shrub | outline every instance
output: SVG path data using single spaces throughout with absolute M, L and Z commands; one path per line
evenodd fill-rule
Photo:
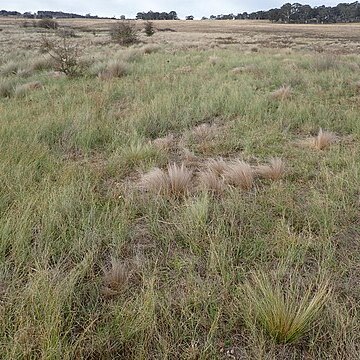
M 57 21 L 54 20 L 49 18 L 42 18 L 44 19 L 40 19 L 37 23 L 37 26 L 41 28 L 50 29 L 56 30 L 59 26 L 57 22 Z
M 78 48 L 76 44 L 71 44 L 67 38 L 63 37 L 58 40 L 50 40 L 49 38 L 43 37 L 41 42 L 41 46 L 44 51 L 52 58 L 54 62 L 54 69 L 63 73 L 68 76 L 73 76 L 77 75 L 80 69 L 79 62 Z
M 145 34 L 149 37 L 153 35 L 154 35 L 155 31 L 154 27 L 152 22 L 148 21 L 145 24 Z
M 120 45 L 125 46 L 129 46 L 134 44 L 138 42 L 138 37 L 137 32 L 134 25 L 129 22 L 121 21 L 113 25 L 110 31 L 111 39 Z
M 284 290 L 280 281 L 272 282 L 268 275 L 264 273 L 253 274 L 252 281 L 249 281 L 243 285 L 244 301 L 242 305 L 246 305 L 247 313 L 244 314 L 249 326 L 258 325 L 277 343 L 293 343 L 300 339 L 313 326 L 315 321 L 319 316 L 324 305 L 329 299 L 331 292 L 326 282 L 320 285 L 315 292 L 313 288 L 309 288 L 305 291 L 301 291 L 300 287 L 291 283 L 288 289 Z

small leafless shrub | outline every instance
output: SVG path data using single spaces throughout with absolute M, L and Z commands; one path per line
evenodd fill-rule
M 79 50 L 77 45 L 73 43 L 70 43 L 66 37 L 55 39 L 50 39 L 46 37 L 42 37 L 41 44 L 42 49 L 53 59 L 56 70 L 61 72 L 68 76 L 73 76 L 78 75 L 80 70 L 79 63 Z

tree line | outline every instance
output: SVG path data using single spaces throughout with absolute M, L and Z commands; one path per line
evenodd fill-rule
M 360 22 L 360 5 L 358 1 L 351 3 L 341 3 L 334 7 L 322 5 L 322 6 L 311 7 L 310 5 L 303 5 L 299 3 L 287 3 L 282 6 L 283 7 L 271 9 L 267 11 L 259 11 L 250 13 L 244 12 L 236 15 L 232 14 L 224 15 L 211 15 L 210 20 L 243 20 L 247 19 L 252 20 L 268 20 L 273 22 L 294 23 L 323 23 Z
M 265 11 L 258 11 L 250 13 L 244 12 L 236 15 L 232 14 L 211 15 L 209 19 L 214 20 L 268 20 L 273 22 L 292 23 L 328 23 L 351 22 L 360 22 L 360 5 L 358 1 L 351 3 L 341 3 L 336 6 L 318 6 L 312 7 L 309 5 L 303 5 L 299 3 L 287 3 L 279 8 L 275 8 Z M 39 11 L 36 13 L 26 12 L 22 14 L 16 11 L 12 11 L 0 10 L 0 16 L 15 16 L 27 18 L 98 18 L 97 16 L 72 14 L 70 13 L 47 11 Z M 178 20 L 179 18 L 176 11 L 164 12 L 159 12 L 150 11 L 146 12 L 138 12 L 135 19 L 142 20 Z M 190 15 L 185 17 L 188 20 L 193 20 L 194 16 Z M 125 19 L 125 16 L 121 16 L 121 19 Z M 204 21 L 208 17 L 202 17 Z

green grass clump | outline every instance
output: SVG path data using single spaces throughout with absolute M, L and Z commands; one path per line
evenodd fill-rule
M 320 317 L 324 305 L 329 301 L 331 294 L 328 283 L 320 284 L 317 290 L 313 291 L 309 286 L 303 293 L 294 283 L 289 284 L 289 289 L 284 290 L 279 281 L 273 284 L 270 278 L 263 273 L 253 275 L 252 281 L 245 284 L 243 288 L 247 309 L 250 310 L 247 320 L 259 324 L 273 339 L 277 343 L 292 343 L 297 341 L 303 337 L 313 326 L 315 321 Z

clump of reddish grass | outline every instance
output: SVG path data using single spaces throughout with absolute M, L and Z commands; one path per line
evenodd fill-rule
M 318 134 L 314 140 L 314 147 L 319 150 L 322 150 L 328 147 L 332 144 L 336 142 L 337 138 L 337 137 L 334 133 L 327 131 L 322 131 L 324 130 L 320 128 L 319 132 Z
M 287 86 L 283 85 L 283 86 L 276 90 L 271 93 L 270 95 L 272 100 L 278 100 L 282 101 L 290 98 L 292 94 L 292 88 L 289 86 Z
M 164 171 L 158 168 L 154 168 L 147 173 L 142 176 L 140 182 L 140 187 L 150 192 L 160 194 L 166 194 L 168 191 L 170 186 L 169 183 L 169 179 L 167 175 Z
M 184 164 L 182 164 L 179 166 L 174 163 L 174 164 L 168 166 L 167 172 L 170 185 L 170 189 L 169 189 L 171 194 L 176 196 L 185 194 L 189 191 L 191 183 L 192 177 L 192 171 L 186 168 Z
M 161 138 L 158 138 L 152 141 L 152 144 L 159 150 L 165 151 L 169 151 L 174 145 L 175 140 L 174 135 L 170 134 L 166 136 Z
M 254 180 L 254 174 L 252 169 L 250 165 L 243 161 L 238 160 L 228 164 L 226 169 L 223 174 L 225 181 L 234 186 L 239 187 L 244 190 L 249 190 L 252 188 Z
M 192 178 L 193 174 L 191 170 L 187 169 L 183 162 L 179 167 L 176 163 L 168 165 L 167 171 L 156 168 L 147 173 L 143 175 L 140 181 L 140 187 L 150 192 L 165 195 L 176 196 L 186 195 L 190 191 L 191 187 Z
M 209 170 L 199 172 L 198 179 L 200 189 L 205 190 L 214 194 L 219 194 L 223 193 L 224 189 L 224 183 L 222 179 L 215 173 Z
M 119 260 L 112 259 L 110 267 L 104 271 L 103 278 L 102 277 L 103 282 L 103 286 L 101 290 L 102 295 L 109 297 L 114 296 L 120 293 L 126 286 L 130 277 L 130 273 L 127 265 Z
M 275 181 L 280 179 L 284 176 L 285 172 L 285 165 L 282 159 L 278 158 L 271 158 L 268 165 L 261 165 L 255 168 L 255 171 L 258 176 Z
M 220 158 L 216 159 L 211 159 L 207 161 L 206 166 L 209 170 L 219 175 L 223 175 L 223 174 L 228 167 L 227 163 L 222 159 L 224 158 Z

